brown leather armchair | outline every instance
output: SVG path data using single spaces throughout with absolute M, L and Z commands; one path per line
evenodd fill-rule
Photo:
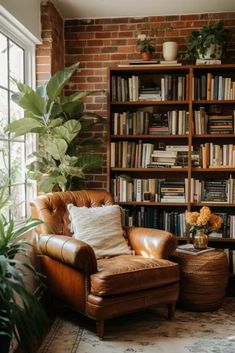
M 159 304 L 167 304 L 169 320 L 173 317 L 175 305 L 178 298 L 179 288 L 179 266 L 167 259 L 173 252 L 176 245 L 176 240 L 174 236 L 166 231 L 144 228 L 137 228 L 133 227 L 127 228 L 127 235 L 130 246 L 135 251 L 135 255 L 123 255 L 97 260 L 93 250 L 89 245 L 72 237 L 68 226 L 70 222 L 66 205 L 72 203 L 77 206 L 95 207 L 113 204 L 113 197 L 105 191 L 84 190 L 71 192 L 57 192 L 40 196 L 31 204 L 32 216 L 46 222 L 37 229 L 37 236 L 36 247 L 40 254 L 41 270 L 46 276 L 46 283 L 51 293 L 71 307 L 97 321 L 97 331 L 99 336 L 103 337 L 105 320 L 113 317 L 147 308 Z

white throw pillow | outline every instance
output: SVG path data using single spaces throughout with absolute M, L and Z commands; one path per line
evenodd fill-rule
M 88 207 L 77 207 L 70 203 L 67 207 L 69 212 L 71 223 L 71 230 L 74 234 L 74 238 L 84 241 L 92 247 L 95 253 L 97 258 L 112 256 L 123 254 L 132 254 L 123 235 L 123 231 L 121 223 L 121 218 L 120 207 L 116 205 L 86 208 Z

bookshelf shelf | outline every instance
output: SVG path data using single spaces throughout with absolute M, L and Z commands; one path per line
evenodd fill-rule
M 229 203 L 223 202 L 225 203 L 219 202 L 210 203 L 206 202 L 202 202 L 198 203 L 190 203 L 190 206 L 199 207 L 205 206 L 212 207 L 220 207 L 235 208 L 235 204 L 233 203 Z
M 159 173 L 164 172 L 177 173 L 181 172 L 183 173 L 188 172 L 188 168 L 111 168 L 111 171 L 116 172 L 152 172 L 156 173 L 157 172 Z
M 114 139 L 149 139 L 153 140 L 172 139 L 188 139 L 188 135 L 145 135 L 141 134 L 143 135 L 112 135 L 109 137 L 113 140 Z
M 163 203 L 159 202 L 150 202 L 152 201 L 140 202 L 131 201 L 129 202 L 119 202 L 119 204 L 123 206 L 127 205 L 138 206 L 162 206 L 163 204 Z M 163 205 L 167 207 L 168 205 L 169 207 L 174 206 L 175 208 L 176 204 L 183 207 L 188 206 L 188 203 L 175 203 L 171 202 L 173 203 L 164 203 L 165 204 Z
M 213 104 L 220 105 L 220 104 L 222 105 L 226 104 L 226 105 L 230 104 L 234 105 L 234 100 L 196 100 L 192 101 L 193 104 L 202 105 L 209 105 Z
M 140 105 L 146 106 L 148 105 L 153 106 L 170 105 L 177 105 L 175 106 L 182 105 L 187 105 L 190 103 L 187 101 L 175 101 L 171 100 L 167 101 L 157 101 L 148 100 L 144 101 L 134 101 L 130 102 L 128 101 L 120 102 L 114 101 L 110 102 L 110 105 L 119 106 L 126 106 L 124 105 L 131 106 L 142 106 Z
M 108 129 L 108 154 L 107 172 L 108 190 L 114 194 L 115 201 L 123 207 L 125 224 L 165 229 L 174 233 L 178 236 L 179 241 L 191 241 L 185 226 L 185 211 L 196 210 L 204 206 L 211 207 L 212 211 L 221 214 L 228 231 L 220 237 L 211 239 L 213 245 L 218 243 L 235 250 L 235 64 L 224 64 L 220 65 L 185 65 L 173 67 L 159 66 L 137 66 L 127 65 L 109 68 L 108 99 L 109 116 Z M 221 232 L 226 231 L 223 225 Z M 216 199 L 224 202 L 217 202 Z
M 233 139 L 235 138 L 235 134 L 205 134 L 197 135 L 193 134 L 192 137 L 194 139 L 222 139 L 226 138 L 231 139 L 229 138 Z
M 233 167 L 224 167 L 220 166 L 220 167 L 203 168 L 191 168 L 192 172 L 197 172 L 201 173 L 200 172 L 204 173 L 211 172 L 226 172 L 230 173 L 235 172 L 235 168 Z

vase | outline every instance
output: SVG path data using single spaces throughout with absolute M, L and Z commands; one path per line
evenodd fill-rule
M 150 61 L 152 58 L 152 53 L 148 52 L 143 52 L 142 55 L 142 59 L 145 61 Z
M 196 233 L 193 238 L 193 244 L 194 248 L 202 250 L 202 249 L 206 249 L 208 245 L 208 236 L 205 234 L 203 229 L 198 229 Z
M 205 53 L 203 54 L 199 52 L 198 51 L 198 55 L 199 59 L 204 59 L 208 60 L 215 59 L 221 59 L 222 53 L 222 46 L 217 44 L 211 44 L 207 49 Z
M 163 56 L 164 60 L 169 61 L 176 60 L 177 56 L 178 44 L 175 42 L 173 41 L 163 42 Z

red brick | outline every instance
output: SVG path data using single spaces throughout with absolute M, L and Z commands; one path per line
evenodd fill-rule
M 126 60 L 127 58 L 126 54 L 112 54 L 111 56 L 111 60 Z
M 103 45 L 103 41 L 101 40 L 91 40 L 87 42 L 87 45 L 90 46 L 102 46 Z
M 130 38 L 134 36 L 134 33 L 130 31 L 126 32 L 119 31 L 121 32 L 118 33 L 118 37 L 121 38 Z
M 95 38 L 110 38 L 111 37 L 111 33 L 109 32 L 98 32 L 96 33 L 95 34 Z
M 110 53 L 117 52 L 118 51 L 118 47 L 103 47 L 101 50 L 102 53 Z
M 79 33 L 79 38 L 82 39 L 94 39 L 95 37 L 95 33 L 89 33 L 91 32 L 87 33 Z
M 106 30 L 104 28 L 104 26 L 100 25 L 87 25 L 86 27 L 86 31 L 89 32 L 93 32 Z

